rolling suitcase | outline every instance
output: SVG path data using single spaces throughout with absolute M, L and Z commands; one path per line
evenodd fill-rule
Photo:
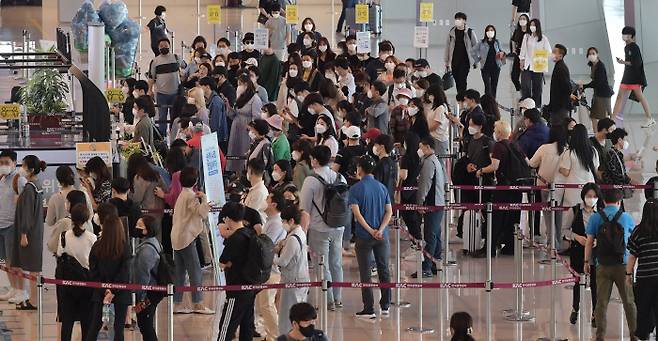
M 463 213 L 463 249 L 465 254 L 472 253 L 482 248 L 483 245 L 482 240 L 482 219 L 480 214 L 478 211 L 470 210 L 465 210 Z

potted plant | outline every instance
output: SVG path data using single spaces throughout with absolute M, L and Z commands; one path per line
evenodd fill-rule
M 20 97 L 21 104 L 25 105 L 29 114 L 38 115 L 45 115 L 64 112 L 67 108 L 66 97 L 69 91 L 67 83 L 61 73 L 55 69 L 40 69 L 34 73 L 32 77 L 21 90 Z

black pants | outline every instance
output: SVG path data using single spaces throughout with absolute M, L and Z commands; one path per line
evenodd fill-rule
M 528 70 L 524 70 L 521 74 L 521 86 L 522 98 L 532 98 L 535 102 L 537 108 L 542 108 L 542 97 L 544 81 L 544 74 L 542 73 L 533 72 Z
M 410 233 L 415 239 L 420 240 L 422 239 L 421 226 L 421 218 L 417 211 L 402 211 L 400 214 L 406 225 Z
M 496 98 L 498 81 L 499 80 L 500 70 L 498 67 L 493 69 L 482 69 L 481 72 L 482 77 L 485 88 L 485 94 L 488 94 Z
M 61 325 L 61 329 L 60 333 L 61 341 L 70 341 L 72 338 L 72 332 L 75 320 L 72 316 L 60 315 Z M 81 334 L 82 340 L 86 340 L 85 339 L 88 333 L 89 326 L 89 322 L 88 318 L 89 316 L 88 312 L 80 312 L 81 316 L 87 317 L 85 319 L 80 321 L 81 330 Z M 81 315 L 85 313 L 87 315 Z
M 570 250 L 570 265 L 577 273 L 584 274 L 584 247 L 577 242 L 573 241 Z M 596 281 L 596 268 L 594 265 L 590 265 L 590 283 L 591 293 L 592 313 L 595 310 L 597 301 L 596 290 L 597 290 Z M 580 289 L 577 283 L 573 286 L 572 305 L 573 311 L 578 312 L 580 307 Z
M 451 66 L 452 72 L 454 78 L 457 91 L 458 94 L 462 94 L 467 88 L 467 80 L 470 69 L 469 62 L 462 61 L 457 64 L 453 63 Z
M 103 302 L 92 302 L 93 305 L 91 309 L 91 318 L 89 332 L 87 335 L 86 341 L 96 341 L 102 325 L 102 316 Z M 129 304 L 114 304 L 114 309 L 115 313 L 114 318 L 114 341 L 124 341 L 124 325 Z
M 635 299 L 637 311 L 637 326 L 635 334 L 639 339 L 648 340 L 651 332 L 658 323 L 658 289 L 658 278 L 653 278 L 651 279 L 638 279 L 635 285 Z
M 157 306 L 162 299 L 162 295 L 146 295 L 149 299 L 150 303 L 149 305 L 137 314 L 137 322 L 144 341 L 157 341 L 157 335 L 154 324 L 156 313 Z
M 347 9 L 345 1 L 342 6 L 341 13 L 338 20 L 336 31 L 338 33 L 342 32 L 346 14 L 346 9 Z
M 513 84 L 514 84 L 516 91 L 521 91 L 521 88 L 520 75 L 521 77 L 520 60 L 518 56 L 514 58 L 513 64 L 511 72 L 511 79 Z
M 255 330 L 254 323 L 254 304 L 256 293 L 252 291 L 247 291 L 236 293 L 227 298 L 223 308 L 219 328 L 218 341 L 228 341 L 233 340 L 237 328 L 240 327 L 239 341 L 252 341 Z
M 505 250 L 513 253 L 513 243 L 514 225 L 520 222 L 520 211 L 516 210 L 493 210 L 492 215 L 493 219 L 492 224 L 492 252 L 494 247 L 498 247 L 503 244 L 505 245 Z M 522 192 L 514 190 L 503 190 L 499 191 L 494 191 L 492 201 L 496 203 L 521 203 L 522 196 Z

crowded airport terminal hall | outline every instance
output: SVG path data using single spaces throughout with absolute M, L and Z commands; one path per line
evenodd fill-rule
M 0 0 L 0 341 L 255 341 L 655 341 L 658 322 L 658 111 L 658 0 Z

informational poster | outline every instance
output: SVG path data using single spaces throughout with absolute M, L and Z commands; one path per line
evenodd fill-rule
M 94 157 L 100 157 L 105 163 L 108 167 L 112 167 L 112 149 L 111 142 L 92 142 L 90 143 L 76 143 L 76 164 L 79 169 L 83 169 L 87 161 Z
M 208 24 L 220 24 L 221 22 L 221 6 L 219 5 L 208 5 L 207 8 L 207 14 Z
M 433 22 L 434 20 L 433 9 L 433 5 L 435 4 L 428 2 L 421 2 L 420 4 L 419 19 L 420 22 Z
M 9 120 L 15 120 L 20 118 L 21 110 L 20 105 L 15 103 L 10 103 L 12 104 L 0 104 L 0 119 Z
M 371 51 L 371 44 L 370 35 L 371 37 L 370 31 L 367 31 L 363 32 L 356 32 L 357 44 L 357 53 L 370 53 Z
M 105 95 L 107 100 L 110 104 L 123 103 L 125 102 L 125 96 L 121 88 L 109 88 L 105 90 Z
M 414 38 L 413 47 L 416 48 L 428 48 L 429 46 L 429 27 L 423 26 L 416 26 L 414 30 Z
M 218 145 L 217 133 L 212 133 L 201 136 L 201 147 L 204 178 L 204 187 L 207 198 L 212 207 L 222 207 L 226 202 L 220 156 L 220 151 Z M 223 249 L 223 240 L 219 233 L 218 225 L 219 221 L 219 212 L 211 212 L 208 217 L 208 221 L 212 242 L 213 252 L 215 264 L 218 264 L 221 253 Z M 216 271 L 216 284 L 224 284 L 219 271 Z
M 269 30 L 266 28 L 257 28 L 254 32 L 254 48 L 257 49 L 264 49 L 268 48 L 269 44 Z
M 532 67 L 534 72 L 548 72 L 548 65 L 549 51 L 544 49 L 535 49 L 533 53 L 532 60 Z
M 286 5 L 285 11 L 287 24 L 294 25 L 298 23 L 298 6 L 296 5 Z
M 368 24 L 369 22 L 369 6 L 366 4 L 357 4 L 355 7 L 355 23 L 358 24 Z

